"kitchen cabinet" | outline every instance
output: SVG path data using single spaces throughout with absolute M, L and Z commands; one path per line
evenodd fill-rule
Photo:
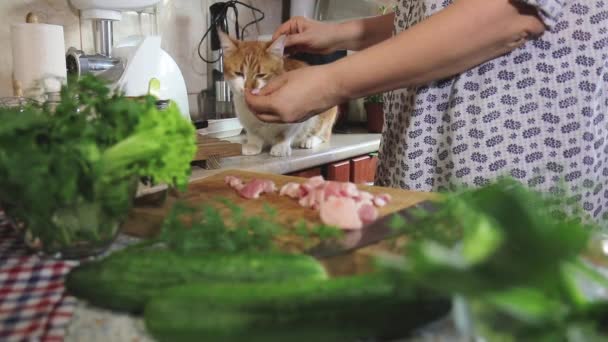
M 306 178 L 311 178 L 313 177 L 322 175 L 322 168 L 320 167 L 316 167 L 314 168 L 308 169 L 288 174 L 290 176 Z
M 374 157 L 370 156 L 362 156 L 353 159 L 350 161 L 350 165 L 351 181 L 357 184 L 362 184 L 373 183 L 375 175 L 375 168 L 376 164 L 373 160 Z
M 353 182 L 359 184 L 373 184 L 375 176 L 378 159 L 374 154 L 369 155 L 364 155 L 345 160 L 334 162 L 316 167 L 295 172 L 287 174 L 293 176 L 305 178 L 309 178 L 321 175 L 327 180 L 343 182 Z
M 327 165 L 327 179 L 333 181 L 346 182 L 350 181 L 351 177 L 350 170 L 350 160 L 338 162 Z
M 343 182 L 348 181 L 358 184 L 363 184 L 372 185 L 374 181 L 378 159 L 374 153 L 369 155 L 363 155 L 346 160 L 330 164 L 327 167 L 326 177 L 328 180 L 339 181 Z

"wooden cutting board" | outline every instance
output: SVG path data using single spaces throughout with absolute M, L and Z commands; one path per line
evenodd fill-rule
M 264 194 L 257 200 L 248 200 L 240 197 L 235 190 L 226 185 L 224 181 L 225 176 L 230 175 L 242 178 L 245 182 L 255 178 L 273 180 L 278 188 L 289 182 L 303 182 L 307 179 L 273 174 L 266 174 L 237 170 L 228 170 L 190 184 L 187 191 L 178 197 L 194 205 L 201 205 L 214 202 L 219 198 L 226 198 L 243 208 L 246 214 L 252 215 L 264 213 L 264 203 L 269 205 L 277 210 L 279 214 L 278 218 L 280 222 L 288 225 L 302 219 L 310 223 L 321 223 L 318 211 L 299 206 L 297 201 L 284 196 L 280 196 L 276 193 L 272 194 Z M 359 185 L 358 187 L 374 194 L 389 193 L 392 197 L 392 201 L 386 206 L 379 210 L 381 216 L 385 215 L 416 204 L 422 201 L 433 198 L 434 194 L 428 193 L 407 191 L 398 189 Z M 171 205 L 175 202 L 176 198 L 169 196 L 163 206 L 136 206 L 132 211 L 129 222 L 125 226 L 124 231 L 128 234 L 141 237 L 149 237 L 157 233 L 157 227 L 136 224 L 142 216 L 159 217 L 164 217 Z
M 214 203 L 219 198 L 226 198 L 243 208 L 247 215 L 264 214 L 264 204 L 267 204 L 277 210 L 279 221 L 289 228 L 298 221 L 304 220 L 312 224 L 321 223 L 318 211 L 299 206 L 297 201 L 284 196 L 280 196 L 276 193 L 272 194 L 263 194 L 259 199 L 249 200 L 241 198 L 236 191 L 225 184 L 224 179 L 227 175 L 239 177 L 246 181 L 256 178 L 273 180 L 278 188 L 289 182 L 303 182 L 307 179 L 280 175 L 256 173 L 238 170 L 228 170 L 198 181 L 191 183 L 186 192 L 178 195 L 179 199 L 196 206 Z M 163 204 L 158 206 L 152 205 L 143 205 L 134 207 L 127 221 L 123 226 L 123 231 L 127 234 L 139 237 L 150 237 L 155 235 L 159 232 L 162 221 L 177 198 L 168 195 Z M 437 195 L 430 193 L 414 192 L 397 189 L 359 185 L 359 188 L 375 194 L 387 193 L 392 196 L 392 201 L 386 206 L 379 210 L 381 216 L 409 207 L 425 200 L 433 198 Z M 347 256 L 335 258 L 342 271 L 334 270 L 334 273 L 352 273 L 352 267 L 362 267 L 355 265 L 358 257 Z M 376 248 L 361 249 L 362 255 Z

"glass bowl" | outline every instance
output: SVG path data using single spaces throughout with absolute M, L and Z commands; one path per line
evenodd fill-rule
M 18 219 L 11 217 L 10 204 L 1 205 L 5 210 L 8 219 L 11 224 L 19 233 L 30 250 L 42 256 L 58 259 L 83 259 L 101 254 L 110 247 L 119 234 L 131 208 L 138 186 L 138 181 L 128 180 L 126 184 L 117 184 L 117 187 L 123 186 L 127 194 L 125 198 L 130 199 L 118 210 L 109 210 L 103 201 L 99 200 L 93 201 L 86 201 L 81 198 L 75 203 L 55 209 L 46 222 L 28 222 L 28 218 Z

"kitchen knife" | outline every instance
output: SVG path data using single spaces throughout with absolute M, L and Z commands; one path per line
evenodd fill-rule
M 415 222 L 416 219 L 415 212 L 422 210 L 430 213 L 435 212 L 438 208 L 438 203 L 428 200 L 401 210 L 384 216 L 380 218 L 372 223 L 365 226 L 360 230 L 348 231 L 338 240 L 330 240 L 322 242 L 308 250 L 305 253 L 319 259 L 327 258 L 347 253 L 373 244 L 397 235 L 397 232 L 390 227 L 390 223 L 393 219 L 393 215 L 399 215 L 404 219 L 406 225 Z

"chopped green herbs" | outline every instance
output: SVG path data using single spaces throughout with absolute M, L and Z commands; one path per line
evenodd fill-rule
M 293 229 L 286 227 L 277 220 L 277 210 L 265 203 L 262 215 L 245 215 L 243 209 L 226 199 L 218 199 L 216 205 L 206 205 L 198 209 L 181 202 L 176 203 L 163 223 L 161 235 L 158 241 L 166 244 L 170 249 L 180 253 L 221 252 L 234 253 L 255 251 L 260 252 L 277 250 L 277 237 L 293 234 L 303 238 L 306 242 L 313 238 L 321 240 L 331 239 L 341 236 L 342 230 L 324 225 L 309 225 L 303 221 L 296 223 Z M 223 215 L 223 209 L 228 209 L 229 215 Z

